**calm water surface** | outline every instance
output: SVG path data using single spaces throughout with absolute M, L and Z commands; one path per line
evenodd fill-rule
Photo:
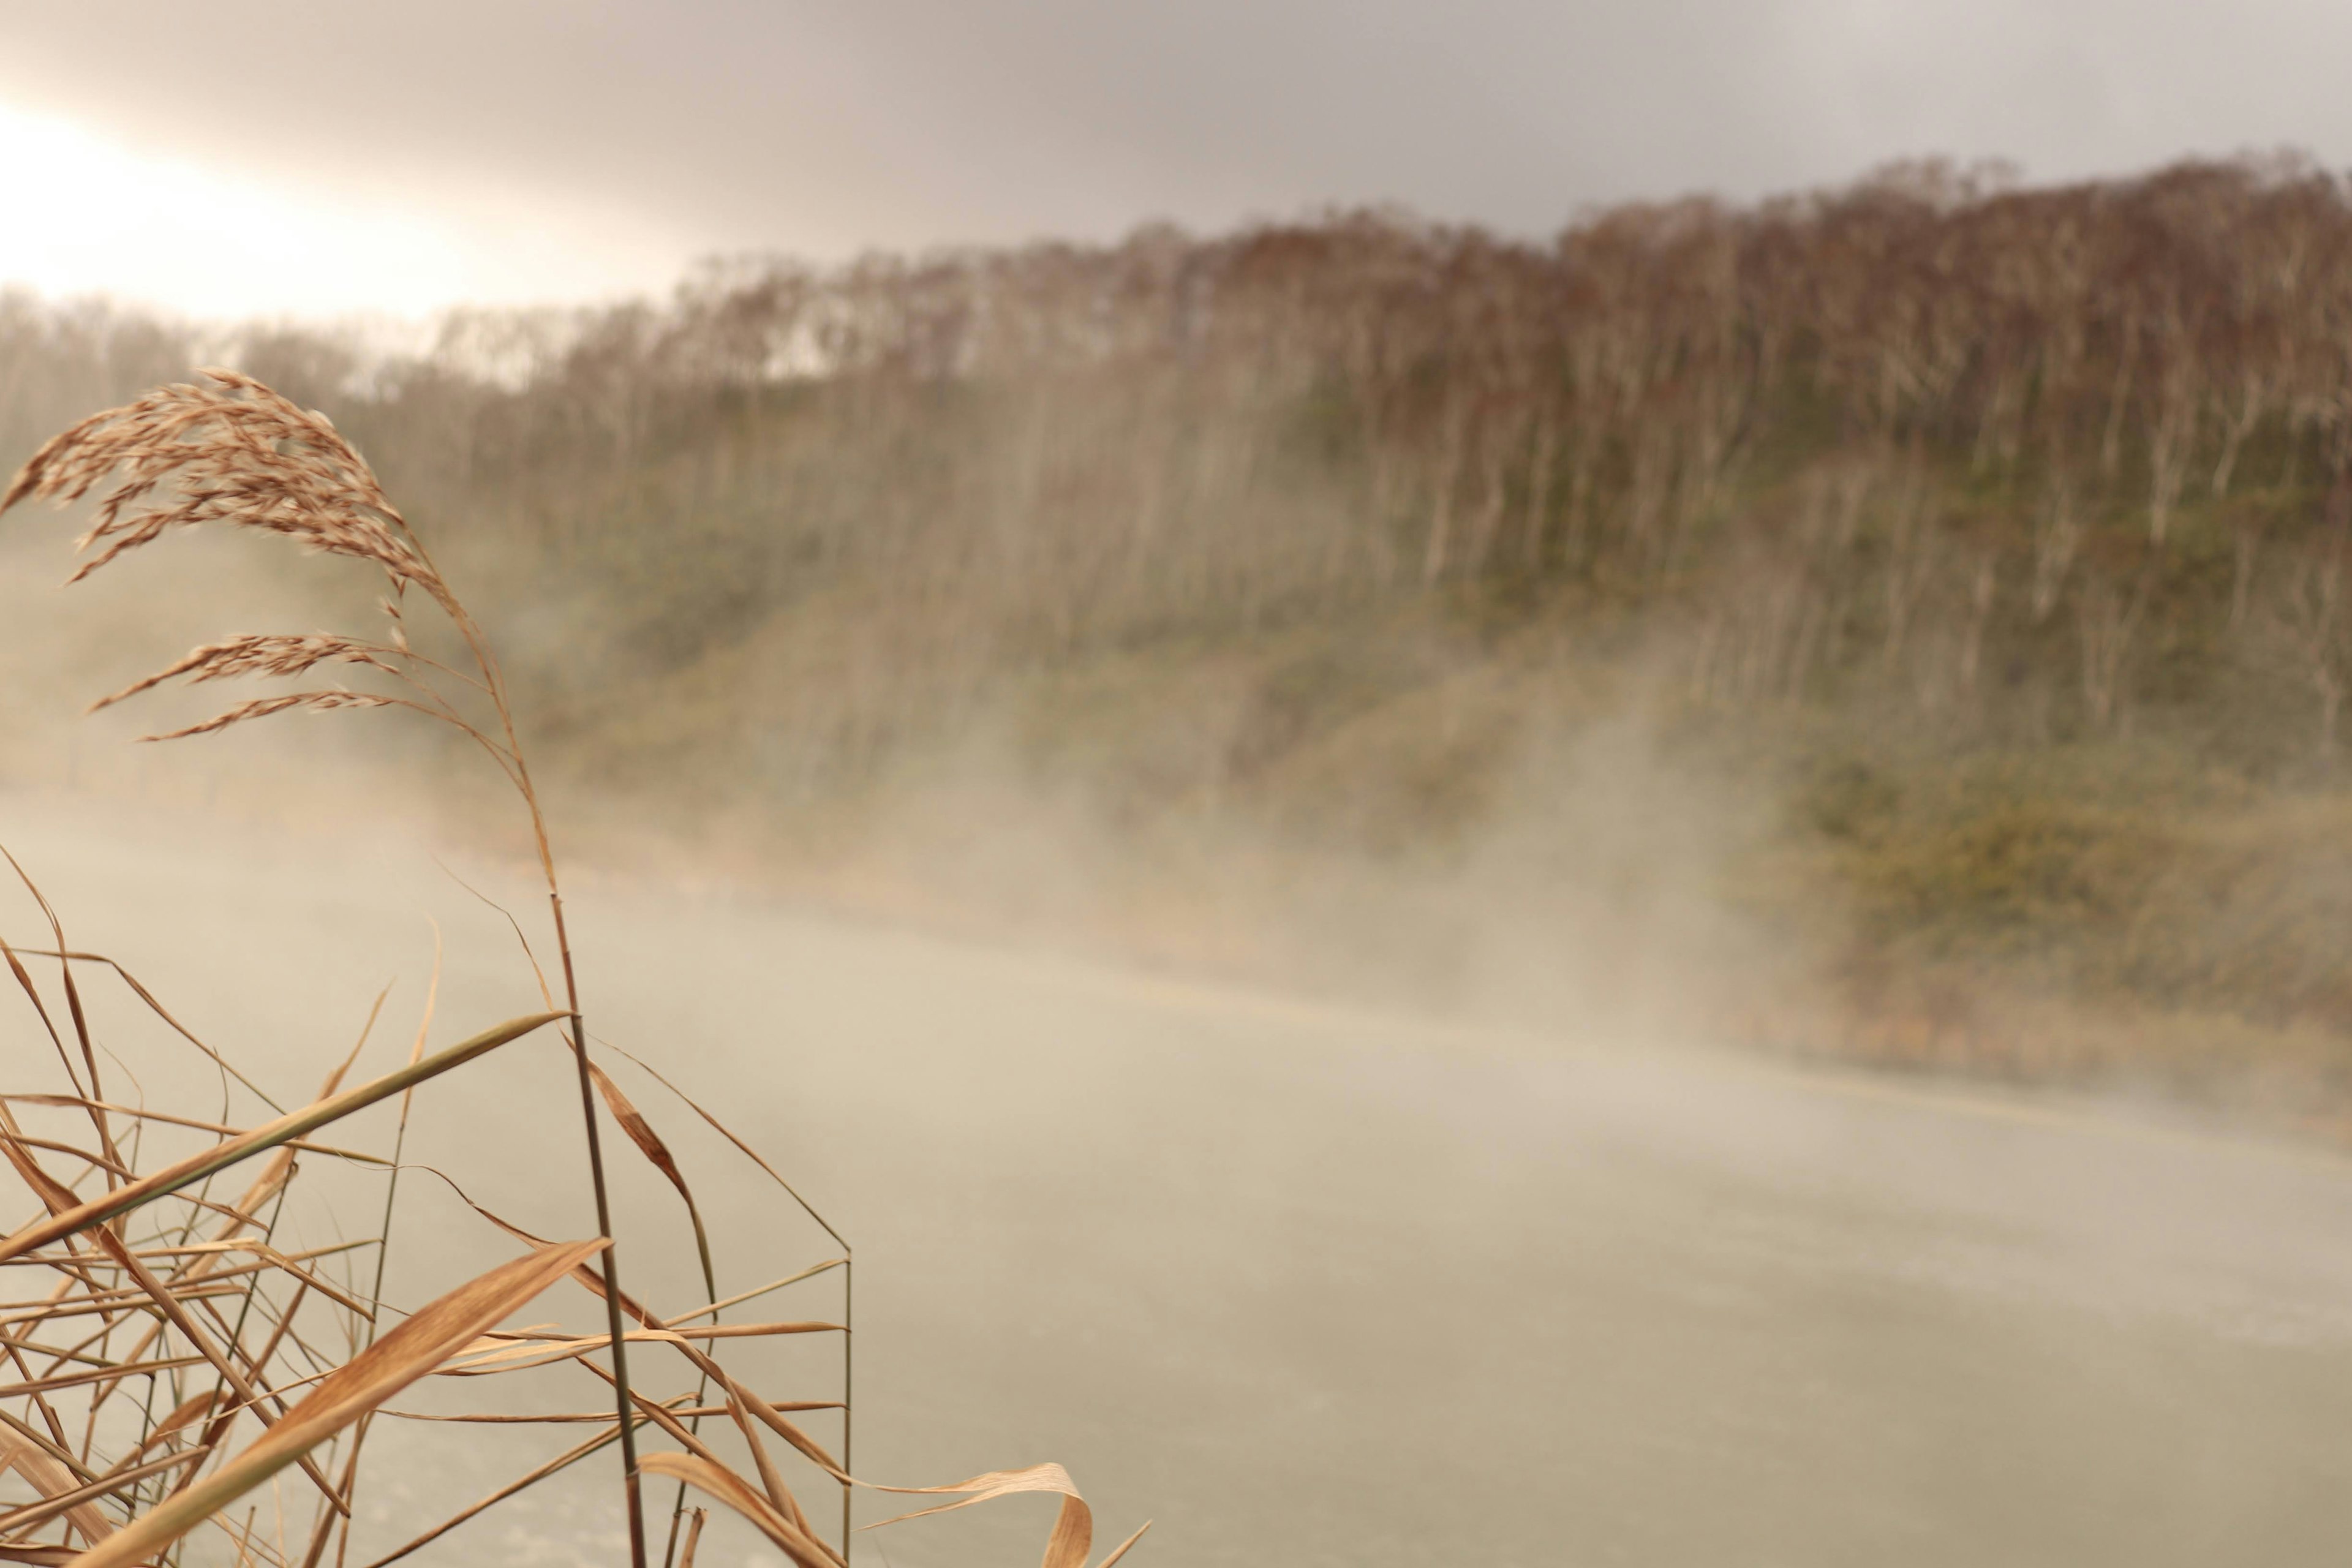
M 586 1005 L 595 1032 L 654 1062 L 761 1148 L 857 1247 L 857 1470 L 915 1484 L 1051 1458 L 1070 1465 L 1111 1539 L 1154 1517 L 1138 1564 L 2114 1564 L 2340 1563 L 2352 1532 L 2352 1165 L 2033 1106 L 1942 1097 L 1595 1039 L 1540 1044 L 1212 994 L 1048 959 L 929 940 L 732 898 L 589 880 L 572 894 Z M 0 798 L 0 836 L 42 879 L 79 942 L 123 957 L 204 1034 L 285 1084 L 309 1087 L 396 973 L 377 1070 L 406 1052 L 439 921 L 447 944 L 436 1043 L 536 1003 L 507 928 L 415 854 L 236 836 L 188 818 L 110 826 L 89 810 Z M 467 1090 L 422 1097 L 409 1152 L 546 1235 L 593 1233 L 577 1182 L 576 1095 L 552 1045 L 513 1047 Z M 825 1238 L 655 1086 L 614 1068 L 691 1165 L 733 1290 L 830 1255 Z M 539 1435 L 389 1426 L 362 1544 L 388 1549 L 429 1506 L 455 1506 L 557 1446 Z M 619 1561 L 608 1474 L 600 1467 L 418 1554 L 417 1563 Z M 861 1563 L 1033 1563 L 1051 1508 L 1032 1500 L 861 1538 Z M 432 1181 L 417 1178 L 394 1288 L 409 1300 L 504 1254 Z M 676 1197 L 631 1169 L 621 1205 L 630 1280 L 677 1310 L 698 1291 Z M 777 1352 L 775 1393 L 830 1398 L 835 1352 L 812 1343 Z M 495 868 L 465 874 L 530 916 L 528 880 Z M 768 1561 L 748 1537 L 718 1531 L 705 1563 Z M 786 1313 L 836 1312 L 831 1276 Z

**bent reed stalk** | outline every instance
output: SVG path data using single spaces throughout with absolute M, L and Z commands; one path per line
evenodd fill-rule
M 93 711 L 174 679 L 200 682 L 244 675 L 298 677 L 333 662 L 381 671 L 402 684 L 410 695 L 388 696 L 331 688 L 259 699 L 151 741 L 206 734 L 279 711 L 391 706 L 409 709 L 452 726 L 478 744 L 500 767 L 521 798 L 546 885 L 565 990 L 568 1039 L 576 1068 L 598 1234 L 614 1236 L 585 1029 L 554 859 L 543 814 L 518 736 L 505 680 L 487 638 L 364 460 L 322 413 L 303 410 L 255 379 L 227 368 L 201 372 L 209 383 L 163 386 L 127 405 L 91 416 L 43 444 L 0 498 L 0 514 L 28 498 L 70 504 L 113 479 L 78 551 L 100 550 L 71 574 L 74 583 L 173 530 L 216 522 L 288 536 L 307 548 L 371 563 L 384 574 L 388 591 L 380 603 L 390 634 L 383 644 L 330 635 L 247 635 L 208 645 L 92 705 Z M 610 1342 L 634 1568 L 647 1565 L 615 1246 L 605 1253 Z M 412 585 L 427 596 L 460 638 L 475 668 L 471 676 L 418 653 L 410 645 L 402 608 Z M 466 717 L 442 682 L 469 686 L 495 714 L 496 737 Z
M 547 888 L 565 1000 L 427 1054 L 439 971 L 405 1067 L 344 1090 L 382 1008 L 309 1102 L 284 1105 L 185 1026 L 120 963 L 70 946 L 61 920 L 12 857 L 6 858 L 47 923 L 48 947 L 0 946 L 0 959 L 50 1042 L 68 1092 L 0 1090 L 0 1152 L 39 1210 L 0 1239 L 0 1270 L 47 1272 L 47 1294 L 1 1303 L 0 1480 L 31 1487 L 32 1501 L 0 1505 L 0 1561 L 81 1568 L 182 1567 L 185 1542 L 207 1529 L 224 1535 L 239 1568 L 320 1568 L 330 1544 L 345 1568 L 362 1445 L 377 1418 L 600 1428 L 363 1566 L 384 1568 L 608 1446 L 621 1446 L 633 1564 L 646 1563 L 641 1473 L 677 1479 L 673 1545 L 691 1486 L 732 1511 L 801 1568 L 849 1568 L 851 1488 L 943 1498 L 920 1515 L 1036 1490 L 1061 1497 L 1043 1568 L 1087 1568 L 1093 1516 L 1061 1466 L 1045 1463 L 934 1488 L 880 1487 L 848 1471 L 848 1244 L 762 1156 L 649 1064 L 614 1049 L 702 1121 L 840 1246 L 842 1254 L 719 1300 L 708 1237 L 681 1163 L 638 1108 L 590 1058 L 555 863 L 500 670 L 486 638 L 362 459 L 322 415 L 303 411 L 251 377 L 220 369 L 84 420 L 43 446 L 0 499 L 0 512 L 31 497 L 71 503 L 105 486 L 75 581 L 178 528 L 219 523 L 284 535 L 310 549 L 363 561 L 385 574 L 383 641 L 326 634 L 241 636 L 209 644 L 92 705 L 100 709 L 174 680 L 301 676 L 338 664 L 391 680 L 388 692 L 327 685 L 252 700 L 152 740 L 210 733 L 282 711 L 399 707 L 449 723 L 497 763 L 523 800 Z M 577 1068 L 599 1236 L 566 1243 L 538 1237 L 475 1202 L 449 1174 L 420 1164 L 471 1212 L 526 1251 L 376 1333 L 413 1091 L 550 1024 L 562 1024 Z M 677 1192 L 694 1226 L 704 1303 L 660 1314 L 620 1288 L 596 1104 L 599 1094 L 633 1146 Z M 111 979 L 220 1080 L 218 1116 L 184 1114 L 108 1098 L 78 970 Z M 394 1411 L 386 1402 L 424 1378 L 492 1378 L 536 1368 L 583 1370 L 610 1388 L 614 1414 Z M 276 1239 L 299 1154 L 385 1172 L 380 1233 L 289 1252 Z M 844 1336 L 842 1398 L 768 1400 L 725 1366 L 719 1352 L 738 1342 L 810 1333 Z M 841 1269 L 845 1321 L 721 1321 L 727 1312 Z M 772 1437 L 845 1491 L 839 1547 L 820 1538 L 766 1447 Z M 498 1325 L 565 1279 L 598 1298 L 601 1334 Z M 410 589 L 429 597 L 463 645 L 470 670 L 413 648 L 403 613 Z M 354 1111 L 400 1098 L 390 1157 L 319 1140 Z M 630 1342 L 682 1357 L 691 1386 L 658 1398 L 630 1379 Z M 320 1495 L 306 1543 L 287 1538 L 295 1505 L 276 1479 L 297 1467 Z M 841 1410 L 843 1451 L 837 1461 L 787 1413 Z M 703 1417 L 728 1415 L 746 1459 L 733 1464 L 702 1436 Z M 241 1130 L 230 1112 L 231 1084 L 268 1107 L 275 1119 Z M 240 1196 L 215 1192 L 218 1180 L 257 1160 L 262 1172 Z M 144 1159 L 154 1142 L 214 1138 L 175 1159 Z M 637 1454 L 638 1429 L 651 1426 L 684 1451 Z M 709 1519 L 694 1509 L 680 1568 L 690 1568 Z M 259 1503 L 232 1510 L 266 1484 L 276 1532 L 262 1528 Z M 354 1249 L 376 1248 L 373 1289 L 360 1280 Z M 228 1438 L 247 1414 L 262 1433 L 239 1449 Z M 26 959 L 56 963 L 49 988 L 37 981 Z M 1095 1566 L 1110 1568 L 1144 1532 L 1139 1529 Z

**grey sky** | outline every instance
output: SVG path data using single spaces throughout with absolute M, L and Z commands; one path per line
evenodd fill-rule
M 0 2 L 0 108 L 79 127 L 120 152 L 374 216 L 429 215 L 489 270 L 449 272 L 504 297 L 652 288 L 698 252 L 772 247 L 827 258 L 870 247 L 1115 235 L 1155 216 L 1209 229 L 1336 202 L 1386 201 L 1520 231 L 1546 231 L 1592 202 L 1709 189 L 1742 195 L 1841 180 L 1895 156 L 2006 157 L 2037 178 L 2135 169 L 2186 153 L 2301 146 L 2332 164 L 2352 163 L 2352 5 L 2298 0 L 1670 0 L 1595 5 L 1588 0 L 1189 0 L 1189 4 L 958 0 L 405 0 L 399 5 L 92 0 L 70 6 Z M 353 264 L 351 302 L 370 302 L 367 268 Z

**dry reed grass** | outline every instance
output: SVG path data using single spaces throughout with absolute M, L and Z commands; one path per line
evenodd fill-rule
M 692 1568 L 707 1514 L 685 1506 L 689 1487 L 738 1513 L 801 1568 L 845 1568 L 851 1540 L 848 1417 L 849 1251 L 724 1301 L 687 1173 L 651 1122 L 589 1056 L 554 859 L 498 665 L 487 641 L 359 454 L 325 420 L 234 371 L 206 371 L 206 384 L 170 386 L 75 425 L 38 450 L 0 500 L 79 500 L 105 487 L 75 581 L 174 529 L 215 522 L 279 534 L 383 572 L 383 641 L 327 634 L 242 636 L 210 644 L 95 704 L 102 708 L 173 680 L 305 676 L 331 664 L 387 678 L 388 693 L 329 685 L 252 700 L 155 740 L 205 733 L 287 710 L 400 706 L 456 727 L 494 759 L 522 798 L 545 879 L 565 999 L 527 1015 L 428 1056 L 422 1026 L 406 1067 L 344 1089 L 366 1035 L 303 1108 L 285 1110 L 110 959 L 73 950 L 45 899 L 48 946 L 0 952 L 53 1049 L 61 1087 L 0 1093 L 0 1148 L 38 1210 L 0 1242 L 0 1279 L 39 1281 L 0 1300 L 0 1350 L 16 1380 L 0 1386 L 0 1468 L 32 1495 L 0 1506 L 0 1562 L 95 1567 L 184 1562 L 194 1540 L 242 1563 L 345 1567 L 365 1438 L 373 1421 L 400 1417 L 598 1428 L 365 1567 L 382 1568 L 609 1446 L 620 1446 L 634 1563 L 647 1562 L 640 1473 L 677 1481 L 664 1562 Z M 465 1200 L 523 1251 L 378 1332 L 412 1092 L 551 1024 L 562 1028 L 576 1066 L 600 1237 L 552 1243 Z M 108 973 L 186 1049 L 281 1113 L 255 1128 L 110 1099 L 79 974 Z M 702 1303 L 653 1306 L 620 1285 L 595 1103 L 599 1098 L 631 1144 L 685 1203 L 701 1261 L 699 1281 L 656 1281 Z M 304 1157 L 384 1170 L 384 1208 L 376 1234 L 339 1247 L 286 1253 L 272 1239 Z M 386 1405 L 421 1378 L 493 1379 L 551 1367 L 589 1375 L 611 1395 L 612 1413 L 490 1410 L 425 1417 Z M 729 1368 L 718 1352 L 728 1341 L 838 1334 L 844 1348 L 841 1398 L 770 1401 Z M 1060 1466 L 1043 1465 L 936 1488 L 877 1489 L 950 1498 L 924 1514 L 1034 1490 L 1062 1497 L 1045 1568 L 1083 1568 L 1091 1551 L 1092 1515 Z M 725 1321 L 730 1310 L 837 1271 L 844 1321 Z M 521 1307 L 567 1280 L 592 1293 L 606 1317 L 600 1335 L 499 1327 Z M 841 1532 L 828 1542 L 775 1464 L 775 1441 L 842 1489 Z M 388 1153 L 320 1142 L 311 1136 L 396 1096 L 401 1118 Z M 434 658 L 412 646 L 404 606 L 414 588 L 441 612 L 463 660 Z M 685 1387 L 656 1397 L 631 1376 L 628 1345 L 667 1352 Z M 682 1093 L 678 1097 L 840 1243 L 840 1237 L 743 1141 Z M 841 1411 L 838 1458 L 786 1413 Z M 210 1141 L 173 1160 L 153 1150 L 190 1133 Z M 636 1455 L 646 1427 L 682 1451 Z M 723 1414 L 734 1436 L 714 1444 L 702 1423 Z M 45 987 L 26 960 L 57 965 Z

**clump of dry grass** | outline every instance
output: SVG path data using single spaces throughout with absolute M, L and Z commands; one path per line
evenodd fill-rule
M 366 1568 L 380 1568 L 610 1445 L 620 1446 L 634 1563 L 648 1561 L 639 1479 L 646 1470 L 678 1481 L 666 1559 L 691 1568 L 706 1517 L 684 1507 L 691 1486 L 740 1515 L 802 1568 L 845 1568 L 850 1544 L 848 1432 L 848 1251 L 723 1301 L 685 1171 L 649 1121 L 589 1056 L 553 855 L 499 667 L 485 638 L 364 461 L 328 422 L 234 371 L 208 371 L 205 384 L 169 386 L 74 426 L 38 450 L 0 500 L 100 499 L 75 581 L 178 528 L 214 523 L 258 530 L 374 566 L 385 578 L 383 641 L 326 634 L 241 636 L 209 644 L 94 704 L 103 708 L 174 680 L 304 676 L 331 665 L 388 677 L 391 692 L 329 686 L 259 698 L 154 740 L 208 733 L 291 709 L 405 708 L 454 726 L 481 746 L 518 788 L 545 877 L 565 999 L 427 1056 L 422 1028 L 407 1066 L 346 1090 L 356 1047 L 306 1107 L 284 1110 L 111 961 L 71 950 L 48 906 L 50 945 L 24 952 L 0 942 L 9 972 L 54 1047 L 61 1087 L 0 1094 L 0 1147 L 37 1211 L 0 1243 L 0 1277 L 47 1282 L 0 1305 L 0 1347 L 17 1380 L 0 1386 L 0 1464 L 34 1495 L 0 1510 L 0 1562 L 111 1566 L 181 1561 L 192 1537 L 224 1536 L 237 1563 L 318 1568 L 331 1544 L 342 1568 L 366 1433 L 396 1394 L 427 1377 L 502 1377 L 553 1366 L 590 1374 L 614 1400 L 610 1415 L 487 1411 L 441 1418 L 598 1428 Z M 410 1093 L 551 1024 L 563 1029 L 576 1067 L 600 1237 L 552 1243 L 466 1201 L 524 1249 L 520 1256 L 427 1304 L 377 1337 Z M 251 1128 L 110 1100 L 78 973 L 105 968 L 186 1046 L 281 1113 Z M 620 1284 L 596 1107 L 600 1097 L 626 1138 L 685 1202 L 701 1257 L 700 1305 L 653 1306 Z M 374 1237 L 291 1255 L 272 1242 L 301 1154 L 387 1172 L 383 1223 Z M 731 1372 L 717 1353 L 722 1341 L 838 1333 L 844 1345 L 842 1398 L 771 1402 Z M 1045 1465 L 910 1492 L 950 1497 L 925 1514 L 1029 1490 L 1063 1496 L 1045 1568 L 1085 1568 L 1092 1516 L 1060 1466 Z M 722 1321 L 731 1308 L 837 1270 L 844 1283 L 844 1321 Z M 593 1295 L 606 1321 L 601 1334 L 499 1328 L 515 1310 L 568 1279 Z M 774 1462 L 778 1441 L 844 1491 L 839 1543 L 825 1542 Z M 317 1142 L 312 1135 L 397 1095 L 401 1126 L 388 1154 Z M 462 649 L 461 663 L 432 658 L 412 646 L 404 609 L 412 588 L 430 600 Z M 630 1344 L 674 1355 L 693 1386 L 656 1398 L 630 1377 Z M 842 1411 L 838 1459 L 786 1413 Z M 743 1141 L 683 1095 L 678 1098 L 840 1239 Z M 194 1132 L 201 1146 L 175 1159 L 142 1158 L 152 1144 Z M 268 1530 L 251 1496 L 291 1468 L 308 1489 L 271 1486 Z M 727 1415 L 739 1459 L 704 1436 L 704 1419 Z M 649 1426 L 680 1450 L 637 1456 L 637 1436 Z M 218 1180 L 257 1160 L 259 1173 L 233 1197 Z M 52 986 L 37 984 L 24 957 L 55 962 Z M 355 1259 L 373 1247 L 375 1283 L 362 1287 Z

